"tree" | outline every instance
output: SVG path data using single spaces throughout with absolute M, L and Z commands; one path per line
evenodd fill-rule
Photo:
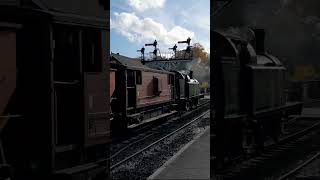
M 199 58 L 201 62 L 201 64 L 206 65 L 208 65 L 209 67 L 210 63 L 209 58 L 209 54 L 206 52 L 204 47 L 199 43 L 195 43 L 193 46 L 193 56 L 195 59 Z

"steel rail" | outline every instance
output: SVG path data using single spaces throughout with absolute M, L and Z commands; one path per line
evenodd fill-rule
M 313 161 L 320 156 L 320 152 L 317 152 L 316 154 L 309 158 L 305 161 L 290 171 L 283 175 L 278 178 L 277 180 L 283 180 L 288 178 L 294 174 L 299 170 L 301 169 L 312 162 Z
M 187 127 L 193 123 L 199 120 L 210 112 L 210 110 L 208 110 L 203 113 L 195 118 L 191 121 L 179 128 L 163 137 L 154 142 L 142 149 L 128 157 L 111 166 L 110 169 L 111 170 L 116 169 L 114 168 L 118 167 L 129 160 L 145 151 L 146 150 L 150 148 L 164 140 L 178 132 Z

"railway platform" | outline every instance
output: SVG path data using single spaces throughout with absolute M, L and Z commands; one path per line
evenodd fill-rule
M 156 171 L 152 175 L 148 177 L 148 180 L 152 180 L 175 179 L 210 179 L 210 127 L 204 131 L 204 132 L 200 134 L 193 140 L 186 145 L 172 157 Z

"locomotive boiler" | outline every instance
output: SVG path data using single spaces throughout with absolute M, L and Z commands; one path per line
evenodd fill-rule
M 288 102 L 286 97 L 287 73 L 286 69 L 279 59 L 267 53 L 264 46 L 265 31 L 262 29 L 249 29 L 247 33 L 250 36 L 232 35 L 224 32 L 214 31 L 212 36 L 213 40 L 213 52 L 214 60 L 211 67 L 213 87 L 212 93 L 214 101 L 214 120 L 212 124 L 212 130 L 214 135 L 211 141 L 213 148 L 211 153 L 215 158 L 214 164 L 221 166 L 227 160 L 263 147 L 265 140 L 271 137 L 276 142 L 281 133 L 282 118 L 291 114 L 297 114 L 301 113 L 302 107 L 302 102 Z

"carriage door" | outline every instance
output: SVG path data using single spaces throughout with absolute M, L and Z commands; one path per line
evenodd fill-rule
M 16 71 L 17 73 L 16 66 L 16 32 L 15 32 L 11 30 L 4 31 L 6 30 L 0 30 L 0 50 L 1 54 L 0 63 L 0 131 L 7 121 L 9 117 L 5 112 L 4 112 L 12 95 L 13 95 L 16 87 Z
M 82 96 L 81 89 L 81 78 L 80 74 L 81 72 L 79 40 L 79 31 L 71 26 L 61 25 L 55 25 L 53 31 L 54 65 L 54 82 L 54 97 L 55 131 L 55 141 L 58 151 L 62 152 L 75 146 L 81 142 L 80 135 L 81 123 L 82 116 L 81 112 L 83 111 L 81 104 L 82 104 L 81 97 Z
M 128 70 L 126 71 L 127 79 L 127 109 L 129 109 L 129 110 L 134 108 L 136 104 L 136 94 L 135 77 L 135 72 L 132 70 Z
M 108 99 L 107 94 L 109 94 L 107 89 L 109 76 L 104 72 L 106 68 L 102 64 L 102 35 L 101 31 L 92 29 L 82 29 L 73 26 L 59 25 L 55 25 L 53 35 L 54 59 L 54 103 L 55 125 L 55 141 L 57 152 L 63 152 L 73 150 L 81 144 L 89 145 L 108 140 L 105 136 L 108 136 L 109 128 L 107 115 L 108 109 Z
M 5 148 L 6 146 L 2 146 L 2 138 L 4 138 L 1 133 L 3 129 L 8 121 L 10 116 L 10 112 L 6 112 L 6 107 L 8 106 L 9 102 L 15 91 L 16 85 L 16 74 L 17 70 L 16 69 L 16 33 L 11 30 L 3 31 L 5 30 L 0 30 L 0 50 L 1 54 L 0 63 L 0 136 L 1 134 L 0 141 L 0 165 L 4 167 L 7 162 L 6 156 L 4 155 L 4 151 L 3 147 Z M 14 142 L 17 143 L 19 142 Z
M 108 114 L 109 108 L 108 106 L 110 102 L 109 97 L 109 73 L 106 73 L 108 68 L 104 60 L 108 59 L 105 53 L 107 53 L 106 46 L 107 41 L 106 32 L 93 29 L 86 29 L 82 31 L 82 50 L 84 77 L 84 117 L 84 132 L 83 136 L 85 141 L 85 146 L 88 146 L 106 143 L 109 139 L 108 138 L 110 133 L 109 118 Z

